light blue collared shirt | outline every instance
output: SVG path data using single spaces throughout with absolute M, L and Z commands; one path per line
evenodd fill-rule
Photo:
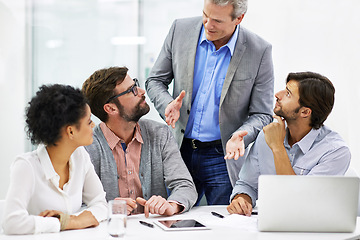
M 317 130 L 313 129 L 304 137 L 298 142 L 291 147 L 288 143 L 288 132 L 284 141 L 284 145 L 294 171 L 298 175 L 343 175 L 349 167 L 351 156 L 349 148 L 340 135 L 327 127 L 323 126 Z M 244 193 L 251 196 L 253 207 L 258 197 L 258 177 L 263 174 L 272 175 L 276 175 L 273 153 L 266 143 L 263 131 L 261 131 L 251 149 L 239 174 L 239 178 L 234 187 L 230 200 L 238 194 Z
M 219 123 L 219 108 L 221 93 L 224 81 L 231 58 L 234 51 L 238 35 L 239 28 L 238 25 L 228 43 L 217 50 L 212 42 L 206 39 L 206 36 L 204 32 L 204 27 L 202 27 L 196 53 L 194 72 L 193 88 L 191 109 L 185 133 L 185 137 L 195 139 L 202 141 L 211 141 L 221 139 Z

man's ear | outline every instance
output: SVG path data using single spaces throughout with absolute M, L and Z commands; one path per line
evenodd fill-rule
M 106 113 L 112 115 L 110 114 L 117 113 L 117 108 L 114 104 L 110 103 L 108 103 L 104 105 L 103 108 Z
M 311 109 L 307 107 L 303 107 L 301 110 L 301 115 L 304 119 L 305 118 L 311 117 L 312 110 Z
M 236 23 L 236 25 L 240 24 L 243 19 L 245 14 L 242 14 L 242 15 L 238 17 L 235 19 Z

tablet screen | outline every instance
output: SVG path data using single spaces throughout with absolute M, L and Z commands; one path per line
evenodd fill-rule
M 181 220 L 160 220 L 155 222 L 156 224 L 162 228 L 162 229 L 171 231 L 172 230 L 187 230 L 208 229 L 205 225 L 201 223 L 196 220 L 192 219 L 185 219 Z

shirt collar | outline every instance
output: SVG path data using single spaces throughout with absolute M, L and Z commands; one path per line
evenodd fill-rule
M 103 122 L 101 122 L 100 125 L 100 127 L 104 135 L 105 139 L 106 139 L 111 150 L 113 150 L 116 146 L 117 145 L 124 141 L 124 140 L 120 138 Z M 135 131 L 134 136 L 132 140 L 133 141 L 135 140 L 142 144 L 143 142 L 140 129 L 138 122 L 135 127 Z
M 220 48 L 227 47 L 230 51 L 232 57 L 234 51 L 238 36 L 239 29 L 239 25 L 237 25 L 233 34 L 227 44 L 226 44 Z M 202 25 L 200 37 L 200 41 L 199 42 L 201 46 L 204 42 L 214 45 L 213 44 L 213 43 L 206 38 L 204 26 Z
M 308 152 L 315 141 L 320 132 L 321 128 L 317 129 L 312 128 L 310 132 L 306 135 L 298 142 L 294 144 L 294 146 L 297 145 L 301 151 L 305 154 Z M 287 131 L 285 139 L 285 146 L 289 146 L 288 141 L 288 131 Z
M 53 166 L 50 158 L 45 145 L 41 144 L 40 144 L 37 149 L 37 154 L 39 158 L 40 163 L 44 171 L 46 179 L 49 180 L 49 179 L 53 179 L 58 181 L 59 177 L 59 176 L 56 172 Z M 71 178 L 73 169 L 74 169 L 75 165 L 75 161 L 73 161 L 73 155 L 70 156 L 69 165 L 69 175 L 70 173 L 69 179 Z
M 37 154 L 39 158 L 39 160 L 44 171 L 46 179 L 48 180 L 58 175 L 55 171 L 52 164 L 45 145 L 40 144 L 37 149 Z

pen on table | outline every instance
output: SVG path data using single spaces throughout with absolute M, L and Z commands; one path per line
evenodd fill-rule
M 211 214 L 215 216 L 220 218 L 224 218 L 224 216 L 216 212 L 213 212 L 212 210 Z
M 152 228 L 155 226 L 153 224 L 142 221 L 139 221 L 139 223 L 143 225 L 148 227 Z

